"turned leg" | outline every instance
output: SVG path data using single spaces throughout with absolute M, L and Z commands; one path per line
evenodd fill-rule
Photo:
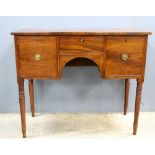
M 31 78 L 29 81 L 28 79 L 29 85 L 29 90 L 30 100 L 31 112 L 33 118 L 35 115 L 34 101 L 34 90 L 33 81 Z
M 124 103 L 124 115 L 126 115 L 127 114 L 128 104 L 129 91 L 130 85 L 130 81 L 131 80 L 127 79 L 125 81 L 125 90 Z
M 140 108 L 141 98 L 142 90 L 143 80 L 139 79 L 137 79 L 137 86 L 136 93 L 135 108 L 134 116 L 133 131 L 133 135 L 136 135 L 137 131 L 138 123 L 139 114 Z
M 22 130 L 23 138 L 26 138 L 26 119 L 25 106 L 25 102 L 24 87 L 24 79 L 18 79 L 19 93 L 19 102 L 20 106 L 21 120 L 21 124 Z

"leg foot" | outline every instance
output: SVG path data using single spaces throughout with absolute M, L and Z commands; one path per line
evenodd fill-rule
M 136 135 L 137 133 L 138 124 L 134 123 L 133 126 L 133 135 Z

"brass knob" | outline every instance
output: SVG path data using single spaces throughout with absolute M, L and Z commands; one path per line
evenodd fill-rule
M 128 58 L 128 54 L 125 53 L 121 55 L 121 59 L 124 61 L 126 61 Z
M 34 58 L 35 58 L 36 61 L 39 61 L 41 59 L 41 55 L 39 54 L 35 54 Z
M 81 37 L 80 42 L 83 42 L 84 40 L 84 38 L 82 38 Z

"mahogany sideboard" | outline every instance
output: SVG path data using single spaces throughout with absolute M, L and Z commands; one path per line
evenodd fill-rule
M 142 91 L 142 87 L 144 80 L 147 47 L 148 35 L 151 35 L 151 32 L 142 31 L 136 30 L 123 30 L 115 29 L 117 30 L 97 29 L 77 29 L 73 30 L 50 30 L 46 31 L 40 30 L 26 30 L 14 32 L 10 33 L 14 36 L 15 46 L 16 64 L 17 74 L 17 78 L 19 89 L 19 98 L 21 117 L 21 122 L 23 137 L 26 138 L 26 116 L 25 107 L 24 84 L 24 80 L 28 79 L 29 83 L 29 87 L 30 101 L 32 116 L 35 117 L 34 108 L 34 96 L 33 79 L 61 79 L 63 67 L 67 64 L 72 65 L 96 65 L 100 71 L 100 75 L 101 79 L 124 79 L 125 81 L 124 113 L 125 114 L 127 113 L 130 79 L 137 79 L 137 84 L 134 117 L 133 130 L 133 134 L 136 135 L 137 131 L 139 113 L 140 109 L 141 97 Z M 91 60 L 88 64 L 85 59 L 86 59 Z

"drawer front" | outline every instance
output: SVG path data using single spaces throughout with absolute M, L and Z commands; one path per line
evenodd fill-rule
M 70 52 L 81 52 L 79 51 L 84 52 L 103 52 L 104 48 L 104 37 L 102 36 L 60 36 L 59 45 L 60 52 L 67 52 L 65 51 Z
M 143 67 L 143 62 L 145 54 L 144 55 L 145 49 L 144 51 L 145 43 L 145 39 L 144 37 L 128 36 L 123 36 L 117 37 L 119 36 L 111 36 L 113 37 L 108 36 L 106 42 L 106 50 L 107 54 L 106 59 L 106 63 L 105 76 L 110 77 L 115 76 L 119 77 L 128 76 L 141 76 Z
M 56 77 L 57 75 L 57 61 L 56 42 L 56 37 L 50 36 L 27 36 L 21 37 L 23 36 L 19 37 L 18 38 L 18 70 L 19 76 L 28 77 Z

